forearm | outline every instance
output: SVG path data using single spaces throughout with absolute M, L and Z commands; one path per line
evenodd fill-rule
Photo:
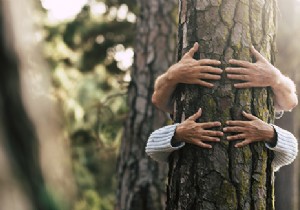
M 164 111 L 171 113 L 173 113 L 173 106 L 174 102 L 173 98 L 173 94 L 176 88 L 177 84 L 171 76 L 170 78 L 170 74 L 169 69 L 167 72 L 158 77 L 155 83 L 154 90 L 154 92 L 152 96 L 152 103 L 158 108 Z
M 289 78 L 280 73 L 279 74 L 279 78 L 271 87 L 274 93 L 275 101 L 275 108 L 278 110 L 289 111 L 293 109 L 298 103 L 298 98 L 296 94 L 296 90 L 294 82 Z

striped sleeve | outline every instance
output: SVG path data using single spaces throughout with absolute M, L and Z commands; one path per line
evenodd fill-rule
M 274 170 L 277 171 L 283 166 L 291 164 L 295 159 L 297 157 L 298 151 L 298 144 L 297 140 L 293 134 L 288 131 L 281 128 L 275 125 L 272 125 L 274 128 L 277 134 L 277 144 L 273 147 L 266 143 L 266 147 L 274 151 L 274 155 L 275 155 L 274 159 L 272 163 Z
M 148 141 L 146 147 L 146 153 L 153 159 L 157 161 L 163 162 L 167 161 L 169 156 L 172 152 L 181 148 L 186 144 L 183 142 L 178 145 L 175 146 L 171 144 L 172 139 L 174 135 L 176 128 L 179 123 L 176 123 L 176 124 L 165 126 L 161 128 L 156 130 L 149 136 Z

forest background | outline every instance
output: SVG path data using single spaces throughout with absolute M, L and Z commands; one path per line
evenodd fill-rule
M 133 0 L 67 0 L 63 1 L 57 0 L 35 0 L 34 20 L 40 29 L 35 33 L 35 38 L 43 50 L 43 56 L 47 62 L 51 77 L 51 97 L 59 109 L 61 117 L 60 125 L 63 132 L 62 144 L 67 145 L 70 155 L 73 178 L 70 178 L 76 192 L 70 200 L 72 200 L 71 208 L 68 203 L 65 208 L 70 208 L 77 210 L 114 210 L 117 183 L 116 179 L 117 163 L 124 125 L 130 107 L 127 106 L 127 90 L 131 80 L 131 70 L 134 59 L 135 26 L 139 8 Z M 299 94 L 300 80 L 299 70 L 300 66 L 300 1 L 294 0 L 288 0 L 296 6 L 292 8 L 286 8 L 285 0 L 279 0 L 279 27 L 277 39 L 278 51 L 276 66 L 283 72 L 294 80 L 297 85 Z M 300 115 L 298 106 L 293 112 L 287 113 L 276 123 L 293 132 L 299 139 L 300 133 Z M 277 175 L 279 180 L 282 175 L 285 179 L 292 174 L 290 178 L 296 184 L 297 192 L 300 187 L 298 165 L 300 164 L 298 160 L 293 165 L 282 168 Z M 287 186 L 277 184 L 276 189 L 284 194 Z M 293 197 L 293 202 L 298 202 L 298 193 Z M 175 11 L 173 20 L 177 21 L 177 15 Z

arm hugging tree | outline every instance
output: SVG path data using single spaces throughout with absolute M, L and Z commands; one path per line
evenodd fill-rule
M 219 143 L 212 143 L 212 149 L 204 149 L 191 145 L 187 145 L 180 150 L 173 153 L 170 157 L 170 163 L 167 210 L 185 209 L 274 209 L 273 188 L 273 172 L 271 165 L 273 156 L 272 152 L 267 150 L 264 143 L 256 143 L 240 148 L 235 148 L 234 144 L 225 140 L 226 134 Z M 250 50 L 252 44 L 273 63 L 275 46 L 276 10 L 276 2 L 272 0 L 244 0 L 240 1 L 234 0 L 211 1 L 201 0 L 181 0 L 180 5 L 179 32 L 179 45 L 178 58 L 180 59 L 185 52 L 192 47 L 195 41 L 199 42 L 199 50 L 195 53 L 194 58 L 199 59 L 207 58 L 221 60 L 221 68 L 234 67 L 247 68 L 248 62 L 238 63 L 228 60 L 232 58 L 252 62 Z M 274 106 L 271 88 L 238 89 L 223 73 L 221 80 L 213 81 L 214 87 L 209 88 L 196 85 L 181 85 L 177 87 L 174 115 L 175 122 L 180 122 L 193 114 L 201 107 L 203 111 L 201 121 L 220 121 L 224 127 L 226 121 L 242 119 L 242 110 L 247 111 L 267 122 L 273 122 Z

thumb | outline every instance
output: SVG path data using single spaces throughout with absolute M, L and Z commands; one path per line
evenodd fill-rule
M 244 117 L 245 117 L 250 120 L 254 120 L 258 118 L 253 115 L 249 113 L 246 113 L 244 110 L 242 113 Z
M 202 113 L 202 109 L 200 107 L 199 110 L 193 115 L 188 118 L 190 120 L 196 121 L 200 116 L 201 118 Z
M 251 46 L 251 49 L 250 47 L 252 55 L 255 57 L 256 61 L 262 60 L 266 60 L 263 55 L 262 55 L 256 50 L 254 46 Z
M 199 46 L 198 42 L 195 42 L 192 48 L 187 52 L 185 56 L 193 57 L 196 51 L 197 52 L 199 48 Z

